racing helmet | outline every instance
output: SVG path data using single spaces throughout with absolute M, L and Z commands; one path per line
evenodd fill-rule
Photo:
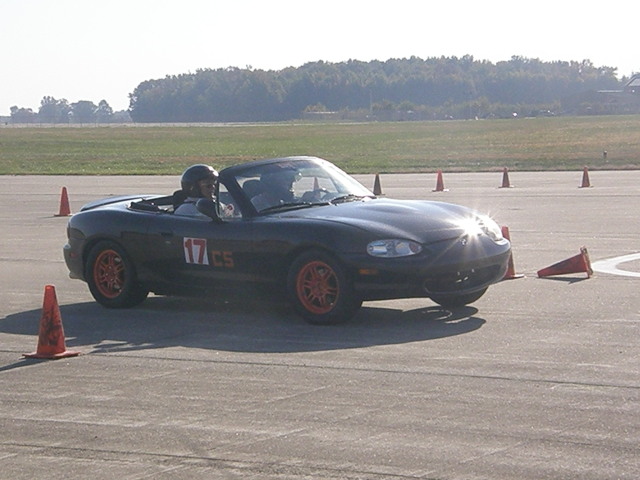
M 211 166 L 204 164 L 196 164 L 187 168 L 183 173 L 181 177 L 181 188 L 186 195 L 190 197 L 203 197 L 200 189 L 199 182 L 208 179 L 215 183 L 218 179 L 219 175 L 217 171 Z
M 293 197 L 293 184 L 301 178 L 301 174 L 297 170 L 291 169 L 279 169 L 266 172 L 261 175 L 261 183 L 265 189 L 269 191 L 272 195 L 280 200 L 287 201 Z

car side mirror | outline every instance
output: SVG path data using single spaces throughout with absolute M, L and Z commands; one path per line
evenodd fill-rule
M 219 215 L 216 204 L 213 200 L 205 198 L 201 198 L 196 203 L 196 207 L 199 212 L 213 220 L 218 223 L 223 222 Z

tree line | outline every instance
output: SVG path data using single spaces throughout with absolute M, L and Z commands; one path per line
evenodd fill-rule
M 504 62 L 478 61 L 468 55 L 460 58 L 455 57 L 392 59 L 383 61 L 331 63 L 320 61 L 277 71 L 256 70 L 251 68 L 204 69 L 191 73 L 144 81 L 138 85 L 130 96 L 130 115 L 135 122 L 215 122 L 280 121 L 315 115 L 339 114 L 343 118 L 412 119 L 489 117 L 539 113 L 546 114 L 567 109 L 571 99 L 584 92 L 621 88 L 622 82 L 616 78 L 616 68 L 594 66 L 589 60 L 544 62 L 540 60 L 515 56 Z M 570 108 L 585 108 L 582 103 Z
M 324 118 L 392 120 L 507 117 L 517 115 L 552 115 L 556 113 L 630 113 L 610 110 L 594 93 L 599 91 L 621 89 L 627 79 L 617 80 L 615 67 L 596 67 L 590 60 L 546 62 L 536 59 L 514 56 L 510 60 L 494 63 L 467 55 L 462 57 L 407 58 L 365 62 L 353 60 L 337 63 L 320 61 L 276 71 L 242 68 L 201 69 L 196 72 L 143 81 L 130 93 L 130 103 L 128 112 L 114 112 L 104 99 L 96 105 L 90 101 L 70 102 L 45 95 L 37 112 L 29 108 L 11 107 L 11 118 L 14 123 L 104 123 L 117 121 L 152 122 L 239 122 L 280 121 L 301 118 Z
M 13 123 L 44 123 L 59 124 L 74 123 L 78 124 L 99 123 L 109 123 L 123 121 L 130 121 L 129 115 L 125 112 L 114 112 L 112 108 L 106 100 L 101 100 L 97 105 L 90 101 L 84 100 L 73 103 L 69 103 L 67 99 L 57 99 L 51 96 L 44 96 L 37 112 L 31 108 L 14 106 L 10 108 L 11 119 Z

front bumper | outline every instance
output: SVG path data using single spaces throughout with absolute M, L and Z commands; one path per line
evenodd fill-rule
M 392 259 L 381 259 L 363 255 L 351 259 L 350 263 L 356 291 L 364 300 L 376 300 L 409 297 L 420 297 L 464 295 L 479 291 L 503 279 L 507 271 L 511 251 L 509 242 L 497 244 L 485 238 L 484 241 L 478 241 L 474 244 L 458 240 L 444 242 L 416 256 Z
M 72 245 L 70 240 L 70 243 L 65 244 L 63 248 L 63 254 L 65 262 L 69 271 L 69 277 L 73 279 L 85 280 L 84 275 L 84 266 L 82 257 L 81 253 L 81 249 Z

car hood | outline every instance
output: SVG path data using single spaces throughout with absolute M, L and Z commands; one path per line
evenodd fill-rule
M 377 198 L 372 200 L 356 201 L 292 211 L 280 214 L 281 218 L 310 218 L 348 225 L 357 228 L 388 238 L 404 238 L 427 243 L 457 238 L 465 233 L 464 229 L 460 226 L 458 220 L 472 217 L 475 213 L 469 208 L 449 203 L 412 200 L 398 200 Z

